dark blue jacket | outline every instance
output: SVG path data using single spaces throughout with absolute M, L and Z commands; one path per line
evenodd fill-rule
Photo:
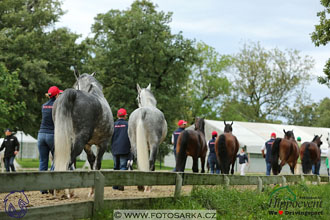
M 209 156 L 207 157 L 214 159 L 216 159 L 215 144 L 216 138 L 212 138 L 209 142 L 208 144 L 209 150 Z
M 184 131 L 184 128 L 179 128 L 173 132 L 174 139 L 173 143 L 174 141 L 174 150 L 176 150 L 177 141 L 179 136 L 182 131 Z
M 238 154 L 237 156 L 239 159 L 239 164 L 245 164 L 243 163 L 248 162 L 248 158 L 246 154 L 245 153 L 243 154 Z
M 112 139 L 112 154 L 115 155 L 122 155 L 129 154 L 130 152 L 131 147 L 130 142 L 128 136 L 128 122 L 123 119 L 118 119 L 114 124 L 114 131 Z
M 271 163 L 271 157 L 272 145 L 275 140 L 276 139 L 272 139 L 268 140 L 265 144 L 266 148 L 266 156 L 265 158 L 266 162 Z
M 39 133 L 45 133 L 54 134 L 54 123 L 52 117 L 52 113 L 53 105 L 56 99 L 54 97 L 50 99 L 47 102 L 42 105 L 42 119 L 40 127 Z
M 5 150 L 4 157 L 6 157 L 6 158 L 15 156 L 14 152 L 17 151 L 19 151 L 19 147 L 20 145 L 17 139 L 17 137 L 12 134 L 10 136 L 6 136 L 4 139 L 0 149 L 0 153 L 4 148 L 6 148 Z

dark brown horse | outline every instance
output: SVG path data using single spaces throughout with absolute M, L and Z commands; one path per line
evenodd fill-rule
M 290 167 L 292 174 L 294 174 L 294 167 L 296 166 L 298 157 L 299 157 L 299 148 L 294 136 L 293 129 L 292 131 L 288 131 L 286 132 L 283 128 L 283 130 L 285 134 L 284 139 L 280 138 L 276 138 L 272 146 L 271 158 L 271 162 L 273 173 L 274 175 L 278 175 L 281 171 L 282 167 L 287 163 Z M 278 162 L 279 158 L 281 161 L 281 163 Z
M 315 165 L 315 169 L 317 167 L 317 163 L 319 162 L 321 158 L 320 157 L 321 154 L 320 147 L 322 144 L 321 138 L 322 136 L 315 135 L 312 141 L 313 142 L 305 142 L 301 145 L 300 150 L 300 156 L 302 163 L 302 169 L 304 174 L 308 174 L 311 173 L 312 169 L 312 165 Z M 316 171 L 317 173 L 319 172 L 317 171 Z
M 198 158 L 202 159 L 201 160 L 201 172 L 204 173 L 205 171 L 205 160 L 207 152 L 207 146 L 205 138 L 205 133 L 204 129 L 205 125 L 205 122 L 203 118 L 196 118 L 195 123 L 195 130 L 185 130 L 179 135 L 176 150 L 176 172 L 184 172 L 187 156 L 191 156 L 193 159 L 193 166 L 192 168 L 193 172 L 198 172 Z
M 217 158 L 218 161 L 220 166 L 221 174 L 229 174 L 230 166 L 231 165 L 232 165 L 231 172 L 232 175 L 234 172 L 234 167 L 236 160 L 236 156 L 239 149 L 239 143 L 237 139 L 233 134 L 232 136 L 232 128 L 233 122 L 230 124 L 226 124 L 225 120 L 224 122 L 225 126 L 224 130 L 224 134 L 222 134 L 216 139 L 215 146 L 215 150 Z

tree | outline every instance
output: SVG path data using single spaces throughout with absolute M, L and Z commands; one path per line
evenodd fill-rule
M 317 15 L 320 19 L 320 23 L 317 25 L 315 25 L 315 30 L 311 35 L 312 42 L 318 47 L 321 45 L 325 46 L 326 45 L 330 42 L 330 21 L 329 17 L 330 13 L 330 0 L 320 0 L 321 4 L 326 8 L 324 10 L 317 13 Z M 324 68 L 325 77 L 319 77 L 318 80 L 321 84 L 325 84 L 330 87 L 330 59 L 328 59 Z
M 233 69 L 233 76 L 237 93 L 239 98 L 238 102 L 246 103 L 246 105 L 253 113 L 248 121 L 265 121 L 277 116 L 281 115 L 280 111 L 282 107 L 286 106 L 293 101 L 293 97 L 302 92 L 305 84 L 309 82 L 311 75 L 310 71 L 312 70 L 314 62 L 309 56 L 302 57 L 297 50 L 288 50 L 282 51 L 276 48 L 275 49 L 267 50 L 261 47 L 260 43 L 252 43 L 248 45 L 246 43 L 239 53 L 235 57 Z
M 17 90 L 17 96 L 15 96 L 17 103 L 25 103 L 26 107 L 21 117 L 13 118 L 13 122 L 17 127 L 36 137 L 41 121 L 41 106 L 46 100 L 44 95 L 50 86 L 57 85 L 61 88 L 72 87 L 74 80 L 73 72 L 70 70 L 71 66 L 82 67 L 86 53 L 85 44 L 75 44 L 79 35 L 71 33 L 68 29 L 64 28 L 55 29 L 54 25 L 63 13 L 60 7 L 61 5 L 59 0 L 18 0 L 16 1 L 4 0 L 0 2 L 0 62 L 4 63 L 7 69 L 9 74 L 17 73 L 20 84 Z M 6 100 L 10 99 L 7 95 Z
M 169 127 L 168 132 L 169 136 L 176 125 L 175 121 L 183 115 L 184 101 L 182 94 L 184 93 L 185 84 L 191 71 L 190 67 L 197 60 L 196 51 L 191 40 L 184 39 L 181 33 L 176 34 L 172 34 L 169 26 L 172 14 L 156 11 L 155 6 L 149 1 L 143 0 L 133 2 L 130 8 L 122 11 L 116 10 L 111 10 L 104 14 L 98 14 L 92 27 L 92 31 L 95 36 L 86 41 L 90 47 L 90 53 L 94 57 L 89 63 L 89 68 L 92 67 L 99 73 L 99 78 L 104 87 L 105 95 L 111 107 L 114 112 L 121 107 L 125 108 L 130 112 L 137 108 L 136 96 L 137 98 L 136 84 L 139 83 L 141 87 L 146 87 L 150 82 L 152 91 L 156 97 L 158 103 L 157 107 L 164 112 Z
M 297 96 L 293 106 L 288 106 L 284 107 L 283 114 L 284 117 L 288 119 L 288 124 L 291 124 L 303 126 L 317 126 L 318 121 L 317 112 L 316 114 L 319 104 L 315 103 L 313 103 L 309 97 L 303 97 L 302 95 L 298 95 L 300 96 Z
M 25 102 L 17 102 L 16 100 L 19 96 L 17 92 L 20 87 L 20 82 L 18 78 L 18 73 L 16 72 L 10 74 L 6 68 L 4 64 L 0 63 L 0 85 L 1 83 L 0 92 L 0 116 L 1 114 L 0 123 L 0 127 L 3 128 L 10 127 L 12 129 L 16 127 L 15 121 L 20 117 L 24 116 L 24 112 L 26 108 Z
M 215 119 L 219 118 L 219 110 L 220 104 L 223 100 L 223 96 L 229 93 L 230 84 L 224 73 L 230 67 L 232 60 L 230 56 L 226 55 L 221 55 L 213 48 L 209 46 L 202 42 L 198 42 L 197 45 L 197 50 L 199 61 L 192 68 L 192 73 L 189 78 L 190 78 L 187 84 L 187 98 L 190 103 L 186 105 L 187 107 L 186 112 L 190 112 L 192 114 L 185 118 L 192 122 L 194 117 L 205 117 L 209 119 Z
M 330 99 L 328 98 L 324 98 L 320 103 L 318 107 L 317 106 L 315 115 L 316 114 L 317 119 L 316 121 L 311 123 L 313 125 L 311 126 L 321 127 L 325 127 L 329 128 L 330 126 Z

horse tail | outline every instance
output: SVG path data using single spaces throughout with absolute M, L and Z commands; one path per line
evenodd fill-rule
M 302 169 L 304 174 L 308 174 L 312 169 L 312 161 L 311 159 L 309 147 L 310 147 L 310 143 L 307 143 L 305 149 L 303 156 L 302 163 Z
M 271 164 L 273 171 L 273 172 L 275 175 L 279 173 L 280 171 L 280 167 L 278 163 L 279 157 L 279 149 L 280 143 L 282 139 L 280 138 L 276 138 L 272 146 L 271 157 Z
M 140 171 L 149 171 L 149 162 L 148 145 L 145 132 L 143 120 L 145 117 L 145 113 L 147 112 L 144 112 L 141 118 L 140 116 L 137 123 L 136 132 L 136 138 L 137 158 L 137 163 Z
M 74 103 L 77 95 L 77 91 L 73 89 L 68 89 L 57 99 L 55 105 L 56 105 L 54 123 L 55 130 L 54 135 L 55 153 L 54 157 L 54 161 L 55 171 L 63 171 L 67 170 L 70 162 L 72 144 L 73 142 L 74 136 L 72 120 L 73 103 Z
M 227 148 L 226 147 L 226 138 L 224 134 L 223 134 L 219 136 L 218 146 L 216 146 L 218 149 L 219 164 L 222 170 L 221 171 L 222 173 L 227 174 L 229 174 L 229 168 L 227 173 L 227 166 L 231 166 L 229 164 Z
M 185 168 L 186 163 L 186 159 L 185 158 L 187 157 L 186 152 L 188 144 L 189 136 L 189 132 L 187 131 L 183 131 L 178 138 L 178 141 L 180 136 L 180 140 L 179 151 L 176 156 L 176 171 L 179 172 L 183 172 Z

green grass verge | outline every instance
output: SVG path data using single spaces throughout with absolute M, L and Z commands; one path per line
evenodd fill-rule
M 37 159 L 18 159 L 17 161 L 22 168 L 39 168 L 39 160 Z M 103 160 L 102 163 L 102 169 L 113 169 L 114 166 L 113 161 L 114 160 Z M 162 165 L 161 169 L 159 163 L 156 163 L 156 171 L 159 170 L 170 170 L 174 169 L 170 167 L 166 167 Z M 85 163 L 85 161 L 78 160 L 77 163 L 77 168 L 82 168 Z M 49 168 L 51 167 L 51 163 L 49 162 L 48 166 Z M 134 166 L 135 170 L 136 168 L 136 163 Z
M 217 219 L 250 219 L 297 219 L 329 219 L 330 215 L 330 184 L 323 184 L 319 186 L 315 185 L 308 185 L 303 183 L 294 185 L 288 187 L 292 193 L 297 196 L 292 204 L 300 204 L 300 208 L 296 207 L 280 208 L 279 205 L 284 206 L 285 203 L 279 203 L 274 208 L 275 198 L 282 202 L 289 202 L 288 189 L 275 190 L 281 188 L 278 186 L 274 187 L 266 187 L 264 192 L 260 193 L 254 190 L 243 190 L 235 188 L 228 188 L 220 186 L 216 187 L 194 187 L 190 196 L 178 198 L 175 202 L 171 199 L 163 199 L 149 207 L 144 207 L 144 209 L 157 209 L 180 210 L 217 210 Z M 113 219 L 113 210 L 105 210 L 97 215 L 95 219 Z M 310 212 L 322 212 L 322 215 L 308 216 L 297 214 L 297 212 L 303 213 Z M 285 213 L 278 215 L 279 209 Z M 317 199 L 305 199 L 313 197 L 313 198 L 320 197 Z M 126 209 L 134 209 L 134 207 L 129 207 Z M 274 211 L 275 215 L 269 212 Z M 294 213 L 289 215 L 289 211 Z

